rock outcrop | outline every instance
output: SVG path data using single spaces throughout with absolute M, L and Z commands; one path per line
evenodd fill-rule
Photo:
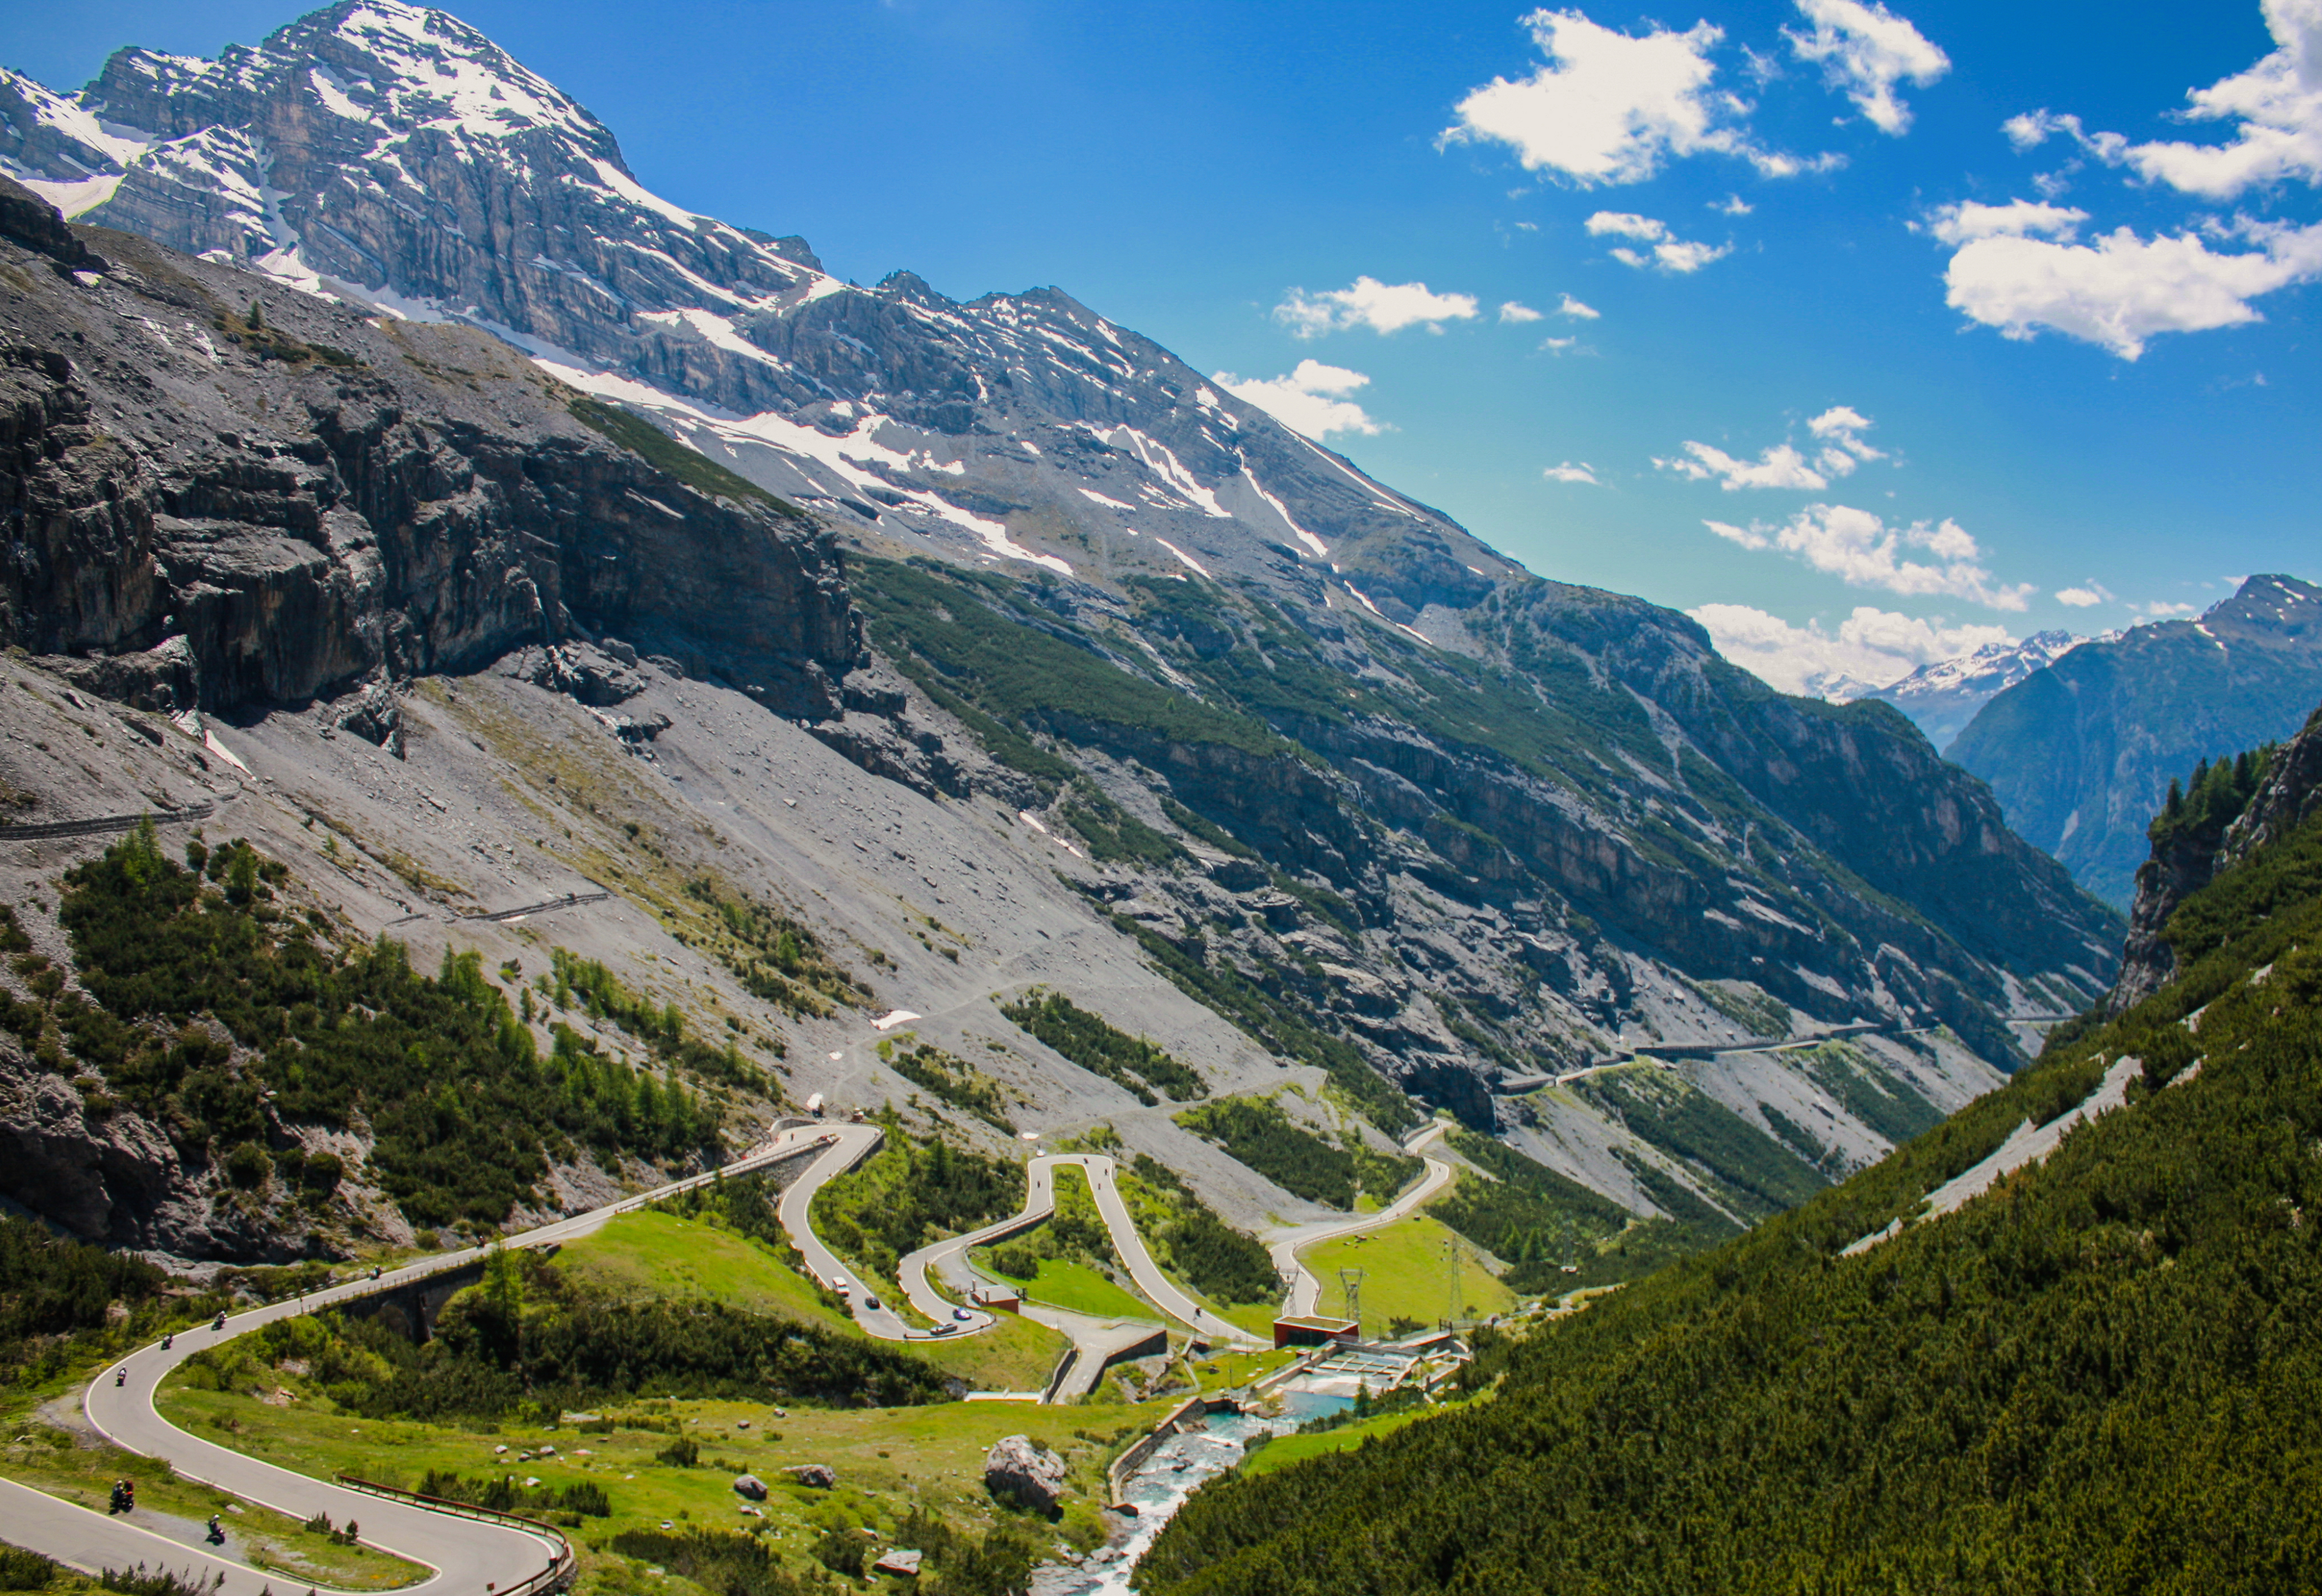
M 1003 1437 L 988 1451 L 984 1470 L 984 1485 L 992 1495 L 1034 1512 L 1052 1517 L 1060 1511 L 1066 1473 L 1065 1465 L 1060 1456 L 1037 1445 L 1024 1435 Z
M 2322 711 L 2317 711 L 2296 736 L 2277 750 L 2264 779 L 2238 815 L 2224 825 L 2189 825 L 2165 833 L 2153 844 L 2150 859 L 2137 871 L 2136 890 L 2120 973 L 2105 1006 L 2108 1014 L 2122 1014 L 2176 978 L 2179 962 L 2166 935 L 2170 919 L 2183 902 L 2234 865 L 2299 828 L 2322 808 Z
M 498 343 L 465 329 L 391 326 L 120 236 L 107 272 L 38 278 L 0 310 L 0 512 L 11 553 L 0 573 L 0 642 L 58 660 L 66 674 L 118 700 L 174 710 L 297 704 L 426 673 L 471 670 L 517 649 L 599 637 L 735 680 L 782 713 L 813 719 L 839 714 L 843 678 L 864 649 L 831 535 L 737 479 L 726 496 L 680 481 L 576 421 L 554 386 Z M 373 695 L 351 701 L 340 725 L 382 745 L 395 736 L 391 707 Z M 617 674 L 572 675 L 574 691 L 595 702 L 618 701 Z

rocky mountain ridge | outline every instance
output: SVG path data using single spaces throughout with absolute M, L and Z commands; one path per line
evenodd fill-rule
M 2116 926 L 1887 707 L 1786 699 L 1722 661 L 1693 622 L 1636 600 L 1539 579 L 1054 290 L 955 305 L 905 277 L 865 291 L 823 278 L 804 247 L 683 215 L 635 187 L 594 122 L 447 18 L 384 4 L 338 6 L 215 64 L 124 54 L 78 103 L 13 81 L 9 159 L 50 191 L 114 139 L 121 171 L 92 211 L 276 274 L 270 280 L 86 229 L 106 269 L 26 278 L 19 326 L 123 433 L 117 480 L 151 483 L 157 577 L 86 622 L 64 595 L 134 570 L 140 529 L 48 544 L 10 614 L 59 673 L 94 692 L 224 714 L 295 773 L 318 726 L 467 758 L 428 695 L 483 670 L 506 725 L 579 723 L 583 745 L 664 776 L 730 868 L 785 896 L 813 853 L 762 856 L 784 768 L 727 748 L 833 749 L 854 762 L 818 800 L 866 814 L 891 802 L 943 836 L 947 874 L 859 833 L 851 845 L 885 874 L 827 884 L 818 913 L 867 927 L 900 898 L 953 906 L 992 825 L 1039 857 L 1041 918 L 987 924 L 898 993 L 949 1045 L 1068 930 L 1127 1027 L 1221 1060 L 1254 1041 L 1394 1124 L 1405 1090 L 1490 1128 L 1646 1215 L 1662 1211 L 1641 1171 L 1719 1202 L 1717 1180 L 1604 1103 L 1540 1081 L 1636 1050 L 1726 1051 L 1682 1087 L 1760 1131 L 1819 1124 L 1818 1159 L 1860 1163 L 1901 1134 L 1849 1081 L 1944 1109 L 1967 1099 L 2106 982 Z M 350 279 L 311 269 L 321 238 L 412 224 L 389 163 L 432 152 L 426 187 L 507 226 L 438 217 Z M 613 293 L 526 306 L 527 242 L 553 205 Z M 1267 1211 L 1247 1171 L 1169 1126 L 1119 1122 L 1238 1212 Z M 54 428 L 23 465 L 18 503 L 87 510 L 75 443 Z M 314 596 L 205 630 L 210 571 Z M 488 827 L 426 875 L 471 892 L 479 860 L 517 897 L 502 833 Z M 681 274 L 690 306 L 647 268 L 670 228 L 744 263 Z M 276 199 L 234 214 L 220 152 L 262 145 Z M 1051 1074 L 1025 1090 L 1050 1116 L 1130 1113 Z M 232 423 L 176 392 L 215 358 L 230 369 Z M 1812 1067 L 1766 1045 L 1868 1027 Z M 843 1048 L 835 1062 L 871 1097 L 906 1090 Z M 577 464 L 588 497 L 562 502 L 541 481 Z M 644 939 L 623 953 L 695 966 L 682 948 Z M 202 484 L 249 479 L 247 503 Z M 163 580 L 180 543 L 188 587 Z M 171 306 L 180 276 L 207 297 Z
M 1043 563 L 1052 570 L 1245 570 L 1261 577 L 1277 544 L 1331 572 L 1337 604 L 1369 604 L 1404 624 L 1432 602 L 1471 603 L 1514 568 L 1440 515 L 1386 488 L 1054 288 L 954 303 L 904 271 L 869 290 L 827 277 L 807 246 L 685 213 L 636 182 L 608 129 L 478 32 L 444 14 L 384 0 L 346 0 L 213 61 L 124 49 L 79 96 L 66 98 L 17 75 L 0 74 L 0 163 L 75 216 L 398 315 L 463 321 L 503 333 L 573 381 L 655 410 L 665 424 L 775 491 L 845 524 L 875 525 L 956 552 Z
M 1910 717 L 1939 750 L 1946 749 L 1990 698 L 2059 659 L 2087 640 L 2060 629 L 2051 629 L 2013 642 L 1987 644 L 1966 655 L 1923 665 L 1893 683 L 1847 695 L 1851 698 L 1875 698 L 1894 705 Z
M 2322 695 L 2322 588 L 2290 575 L 2256 575 L 2198 618 L 2143 625 L 2116 637 L 2085 643 L 1988 701 L 1948 750 L 1949 758 L 1988 781 L 2014 829 L 2064 862 L 2084 888 L 2115 904 L 2129 905 L 2135 874 L 2147 852 L 2145 826 L 2161 807 L 2170 780 L 2184 776 L 2196 763 L 2290 735 Z

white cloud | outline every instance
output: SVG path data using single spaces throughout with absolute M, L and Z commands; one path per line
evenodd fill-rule
M 1830 482 L 1809 465 L 1797 449 L 1787 444 L 1769 447 L 1754 461 L 1739 459 L 1705 443 L 1689 441 L 1685 443 L 1686 457 L 1654 459 L 1656 466 L 1694 480 L 1717 479 L 1726 492 L 1747 488 L 1784 488 L 1816 491 L 1828 488 Z M 1735 530 L 1713 523 L 1723 535 L 1733 536 Z
M 1832 634 L 1814 620 L 1800 627 L 1750 606 L 1708 603 L 1687 613 L 1708 632 L 1722 655 L 1782 691 L 1817 695 L 1890 684 L 1922 665 L 1964 655 L 1988 644 L 2015 641 L 2007 628 L 1997 625 L 1952 625 L 1860 606 Z
M 1749 160 L 1768 176 L 1793 176 L 1809 164 L 1757 147 L 1745 128 L 1750 105 L 1730 91 L 1716 88 L 1710 53 L 1724 34 L 1705 21 L 1681 33 L 1656 26 L 1641 38 L 1603 27 L 1578 12 L 1540 9 L 1522 19 L 1548 63 L 1520 80 L 1499 78 L 1469 92 L 1456 106 L 1458 120 L 1439 142 L 1497 142 L 1512 148 L 1525 169 L 1556 173 L 1581 187 L 1635 182 L 1652 177 L 1667 159 L 1712 151 Z
M 1953 597 L 2009 612 L 2025 610 L 2034 585 L 1995 586 L 1973 537 L 1951 520 L 1889 526 L 1877 514 L 1848 506 L 1815 503 L 1778 526 L 1736 527 L 1718 521 L 1704 523 L 1716 534 L 1752 550 L 1774 549 L 1795 556 L 1814 570 L 1839 577 L 1851 586 L 1878 588 L 1906 597 Z M 1903 557 L 1912 549 L 1933 556 L 1928 562 Z
M 2139 606 L 2131 606 L 2132 610 L 2141 610 L 2149 619 L 2165 619 L 2198 614 L 2198 606 L 2190 604 L 2164 601 L 2156 601 Z
M 1959 205 L 1943 208 L 1928 220 L 1934 236 L 1959 247 L 1946 270 L 1947 302 L 1975 320 L 2021 340 L 2045 327 L 2100 345 L 2123 359 L 2135 360 L 2153 334 L 2235 326 L 2263 320 L 2252 299 L 2322 276 L 2322 227 L 2236 219 L 2144 238 L 2125 226 L 2083 244 L 2076 235 L 2085 213 L 2019 200 L 2008 206 Z M 2029 150 L 2060 136 L 2072 141 L 2087 156 L 2207 199 L 2226 199 L 2288 178 L 2322 184 L 2322 0 L 2263 0 L 2262 10 L 2278 48 L 2248 69 L 2190 92 L 2183 119 L 2232 123 L 2232 139 L 2218 144 L 2169 141 L 2134 144 L 2118 132 L 2089 132 L 2078 116 L 2043 109 L 2009 118 L 2003 130 L 2018 150 Z M 2053 194 L 2065 173 L 2042 184 L 2043 194 Z
M 1294 430 L 1320 442 L 1334 433 L 1376 434 L 1387 429 L 1348 397 L 1370 382 L 1367 375 L 1307 359 L 1286 377 L 1244 380 L 1229 372 L 1217 372 L 1213 379 L 1225 389 L 1255 405 Z
M 1730 253 L 1732 245 L 1712 247 L 1705 243 L 1671 241 L 1655 246 L 1653 261 L 1664 269 L 1679 274 L 1692 273 Z M 1629 260 L 1628 264 L 1641 265 L 1640 260 Z M 1632 256 L 1634 251 L 1620 251 Z
M 2222 232 L 2256 243 L 2255 249 L 2214 253 L 2200 238 L 2190 233 L 2141 239 L 2125 226 L 2087 246 L 2001 233 L 1970 239 L 1957 251 L 1946 269 L 1947 304 L 2011 338 L 2029 339 L 2043 326 L 2100 345 L 2123 359 L 2135 360 L 2154 333 L 2210 330 L 2263 320 L 2250 299 L 2322 275 L 2322 223 L 2298 230 L 2280 224 L 2242 223 Z
M 1519 324 L 1536 322 L 1543 318 L 1545 314 L 1516 301 L 1508 301 L 1500 306 L 1498 314 L 1500 322 Z
M 1543 339 L 1539 347 L 1543 351 L 1559 354 L 1574 346 L 1577 342 L 1577 339 L 1570 337 L 1560 337 L 1551 336 Z
M 1564 293 L 1556 314 L 1570 318 L 1590 320 L 1600 319 L 1600 312 L 1580 301 L 1568 293 Z
M 2082 586 L 2077 586 L 2057 590 L 2053 596 L 2058 602 L 2072 607 L 2092 607 L 2102 604 L 2115 601 L 2115 596 L 2099 583 L 2091 581 Z
M 1783 30 L 1798 59 L 1821 63 L 1831 87 L 1842 92 L 1872 123 L 1889 135 L 1901 135 L 1910 126 L 1910 111 L 1894 93 L 1897 84 L 1906 81 L 1924 88 L 1949 71 L 1950 59 L 1908 21 L 1873 0 L 1796 0 L 1799 10 L 1815 27 L 1811 34 Z
M 1706 208 L 1729 216 L 1740 216 L 1752 214 L 1754 207 L 1740 198 L 1738 195 L 1730 195 L 1724 201 L 1713 203 Z
M 1873 426 L 1873 422 L 1847 406 L 1836 406 L 1808 420 L 1807 428 L 1824 445 L 1818 454 L 1818 464 L 1833 476 L 1850 475 L 1859 463 L 1885 459 L 1886 453 L 1866 443 L 1859 434 Z
M 2002 131 L 2019 154 L 2045 143 L 2052 137 L 2062 136 L 2071 141 L 2088 154 L 2108 164 L 2119 164 L 2128 150 L 2128 141 L 2117 132 L 2088 132 L 2080 118 L 2075 114 L 2052 113 L 2045 109 L 2010 117 L 2002 125 Z
M 1567 483 L 1597 485 L 1598 481 L 1592 467 L 1584 462 L 1577 464 L 1568 461 L 1543 470 L 1545 479 Z
M 2037 235 L 2069 241 L 2076 235 L 2080 224 L 2089 220 L 2089 213 L 2078 209 L 2017 199 L 2003 206 L 1968 201 L 1939 206 L 1929 214 L 1925 224 L 1935 238 L 1947 244 L 1961 245 L 1989 237 Z
M 1273 314 L 1300 338 L 1312 338 L 1330 332 L 1367 326 L 1383 334 L 1415 324 L 1423 324 L 1437 332 L 1444 321 L 1474 319 L 1479 313 L 1477 301 L 1472 295 L 1435 293 L 1421 281 L 1392 286 L 1361 275 L 1350 287 L 1314 294 L 1295 287 Z
M 1762 551 L 1772 546 L 1771 539 L 1762 532 L 1753 527 L 1743 527 L 1715 520 L 1707 520 L 1703 523 L 1717 535 L 1751 551 Z
M 2278 48 L 2251 68 L 2205 88 L 2189 91 L 2185 119 L 2233 123 L 2234 138 L 2222 145 L 2173 141 L 2128 145 L 2116 135 L 2103 135 L 2110 158 L 2124 160 L 2143 176 L 2218 201 L 2285 178 L 2322 183 L 2322 0 L 2264 0 L 2261 9 Z
M 1635 214 L 1600 211 L 1592 214 L 1585 223 L 1586 231 L 1594 237 L 1610 234 L 1650 241 L 1666 239 L 1671 235 L 1667 224 L 1658 220 Z
M 1847 406 L 1835 406 L 1809 419 L 1805 424 L 1817 442 L 1817 451 L 1811 462 L 1800 450 L 1787 442 L 1766 448 L 1755 461 L 1742 459 L 1698 441 L 1687 441 L 1682 457 L 1655 458 L 1656 466 L 1693 480 L 1717 479 L 1726 492 L 1752 488 L 1820 491 L 1830 487 L 1830 478 L 1850 475 L 1859 463 L 1884 459 L 1885 453 L 1864 442 L 1860 434 L 1874 426 L 1871 420 Z M 1740 541 L 1758 534 L 1716 523 L 1709 523 L 1722 535 Z M 1762 540 L 1744 546 L 1768 547 Z
M 1650 256 L 1624 246 L 1611 250 L 1613 257 L 1636 269 L 1654 265 L 1674 273 L 1689 274 L 1731 252 L 1732 246 L 1714 246 L 1677 239 L 1665 222 L 1635 214 L 1601 211 L 1590 215 L 1584 226 L 1592 236 L 1614 235 L 1636 239 L 1654 245 Z

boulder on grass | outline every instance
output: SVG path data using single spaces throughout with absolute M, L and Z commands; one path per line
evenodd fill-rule
M 735 1479 L 732 1488 L 736 1492 L 753 1501 L 763 1501 L 768 1494 L 768 1486 L 754 1473 L 745 1473 Z
M 1059 1513 L 1066 1471 L 1063 1458 L 1031 1441 L 1026 1435 L 1003 1437 L 987 1454 L 984 1476 L 986 1488 L 993 1496 L 1052 1518 Z
M 787 1467 L 782 1471 L 796 1483 L 817 1489 L 827 1490 L 834 1488 L 836 1482 L 836 1471 L 826 1464 L 804 1464 Z

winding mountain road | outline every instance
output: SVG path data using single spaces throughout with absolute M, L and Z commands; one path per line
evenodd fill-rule
M 970 1309 L 964 1320 L 956 1318 L 954 1305 L 933 1288 L 928 1276 L 931 1269 L 960 1289 L 975 1283 L 964 1263 L 964 1254 L 974 1247 L 990 1245 L 1034 1227 L 1054 1212 L 1054 1172 L 1059 1165 L 1077 1165 L 1085 1178 L 1117 1251 L 1136 1284 L 1164 1313 L 1207 1337 L 1240 1345 L 1260 1345 L 1255 1337 L 1204 1308 L 1171 1281 L 1152 1258 L 1118 1189 L 1116 1161 L 1101 1154 L 1047 1154 L 1029 1161 L 1026 1204 L 1018 1214 L 976 1231 L 918 1250 L 902 1260 L 898 1272 L 905 1294 L 921 1312 L 937 1320 L 960 1324 L 962 1335 L 987 1329 L 995 1322 L 992 1315 Z
M 158 1414 L 153 1399 L 163 1379 L 187 1358 L 275 1321 L 419 1281 L 480 1262 L 488 1249 L 471 1248 L 232 1316 L 220 1330 L 203 1327 L 177 1333 L 172 1346 L 151 1344 L 101 1371 L 84 1395 L 83 1410 L 96 1430 L 127 1451 L 169 1459 L 178 1474 L 303 1520 L 325 1512 L 336 1522 L 359 1521 L 365 1544 L 431 1568 L 433 1575 L 407 1591 L 463 1593 L 496 1589 L 505 1596 L 550 1584 L 571 1555 L 561 1537 L 442 1512 L 325 1482 L 235 1452 L 180 1429 Z M 145 1565 L 196 1573 L 206 1587 L 223 1575 L 222 1596 L 260 1596 L 271 1582 L 261 1572 L 222 1555 L 186 1547 L 130 1520 L 102 1514 L 11 1482 L 0 1481 L 0 1537 L 82 1569 Z M 616 1216 L 718 1180 L 749 1173 L 851 1127 L 806 1126 L 782 1130 L 732 1163 L 509 1238 L 508 1246 L 526 1247 L 574 1239 L 598 1229 Z M 846 1145 L 840 1138 L 813 1168 L 820 1170 Z M 276 1575 L 288 1588 L 304 1582 Z
M 172 1345 L 149 1344 L 98 1373 L 82 1401 L 90 1425 L 125 1451 L 169 1459 L 177 1473 L 305 1521 L 318 1514 L 362 1523 L 364 1543 L 431 1569 L 412 1593 L 492 1591 L 519 1596 L 552 1588 L 570 1573 L 571 1547 L 552 1531 L 471 1518 L 318 1480 L 219 1446 L 169 1424 L 154 1405 L 160 1382 L 186 1359 L 275 1321 L 412 1284 L 482 1262 L 489 1249 L 478 1247 L 434 1256 L 400 1269 L 230 1316 L 222 1328 L 180 1331 Z M 1211 1312 L 1171 1281 L 1150 1256 L 1119 1189 L 1116 1161 L 1097 1154 L 1047 1154 L 1029 1161 L 1025 1208 L 1008 1219 L 914 1252 L 901 1262 L 900 1280 L 913 1306 L 938 1324 L 938 1333 L 914 1328 L 883 1302 L 813 1232 L 810 1203 L 824 1184 L 872 1155 L 883 1137 L 876 1126 L 818 1123 L 784 1126 L 734 1163 L 506 1239 L 507 1247 L 533 1247 L 584 1237 L 616 1217 L 716 1181 L 741 1176 L 820 1147 L 818 1155 L 782 1194 L 778 1217 L 811 1272 L 827 1286 L 846 1285 L 855 1320 L 868 1334 L 889 1342 L 974 1335 L 998 1323 L 992 1315 L 970 1309 L 964 1318 L 930 1284 L 929 1271 L 967 1284 L 966 1251 L 1031 1227 L 1054 1213 L 1056 1170 L 1078 1166 L 1132 1280 L 1164 1313 L 1209 1339 L 1248 1347 L 1265 1344 Z M 187 1547 L 130 1519 L 105 1515 L 0 1479 L 0 1518 L 5 1539 L 81 1569 L 162 1567 L 190 1574 L 220 1596 L 265 1596 L 270 1576 L 224 1555 Z M 1434 1195 L 1451 1177 L 1449 1164 L 1430 1158 L 1428 1176 L 1385 1211 L 1353 1221 L 1326 1221 L 1278 1234 L 1271 1248 L 1277 1265 L 1294 1281 L 1286 1312 L 1311 1313 L 1320 1285 L 1295 1258 L 1298 1246 L 1393 1223 Z M 1048 1316 L 1099 1368 L 1124 1324 L 1060 1312 Z M 1439 1123 L 1406 1145 L 1416 1153 L 1442 1130 Z
M 1443 1160 L 1427 1157 L 1427 1172 L 1419 1183 L 1379 1212 L 1349 1221 L 1325 1220 L 1275 1231 L 1268 1241 L 1269 1251 L 1278 1271 L 1293 1281 L 1284 1309 L 1285 1317 L 1302 1317 L 1312 1314 L 1320 1299 L 1321 1282 L 1298 1256 L 1302 1249 L 1326 1241 L 1384 1227 L 1403 1218 L 1438 1194 L 1452 1180 L 1452 1167 Z M 1439 1119 L 1403 1144 L 1406 1153 L 1420 1154 L 1449 1127 Z

